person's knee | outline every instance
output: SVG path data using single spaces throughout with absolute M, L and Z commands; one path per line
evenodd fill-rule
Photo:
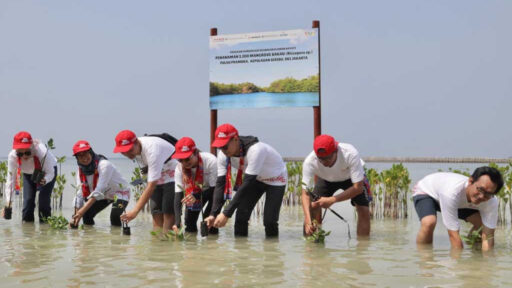
M 436 216 L 432 215 L 427 215 L 421 219 L 421 228 L 426 231 L 429 232 L 433 232 L 436 226 L 437 218 Z

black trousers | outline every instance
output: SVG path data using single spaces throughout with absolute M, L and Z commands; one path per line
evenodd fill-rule
M 85 225 L 95 225 L 94 217 L 109 205 L 112 204 L 112 207 L 110 215 L 111 226 L 121 226 L 121 222 L 120 217 L 124 210 L 128 206 L 128 201 L 123 200 L 119 200 L 119 199 L 115 202 L 111 200 L 104 199 L 95 202 L 86 212 L 82 218 Z
M 285 186 L 272 186 L 259 181 L 257 181 L 250 188 L 244 196 L 236 210 L 236 215 L 235 219 L 234 232 L 235 236 L 248 236 L 248 224 L 253 210 L 258 201 L 265 192 L 266 196 L 264 207 L 263 223 L 265 227 L 265 232 L 267 237 L 273 237 L 278 236 L 278 225 L 280 209 L 285 191 Z
M 51 216 L 51 194 L 53 190 L 55 184 L 57 172 L 57 168 L 55 165 L 54 169 L 55 177 L 48 183 L 41 187 L 37 187 L 37 184 L 31 180 L 32 174 L 27 174 L 23 173 L 23 199 L 22 220 L 26 222 L 34 222 L 35 199 L 37 190 L 39 190 L 38 209 L 39 219 L 42 223 L 42 219 Z
M 189 209 L 185 209 L 185 227 L 186 225 L 185 231 L 190 232 L 198 232 L 197 225 L 197 221 L 202 211 L 192 211 Z M 213 198 L 213 189 L 208 189 L 202 192 L 202 209 L 206 205 L 204 209 L 204 213 L 205 217 L 209 216 L 212 208 Z M 212 234 L 219 230 L 214 229 L 209 229 Z

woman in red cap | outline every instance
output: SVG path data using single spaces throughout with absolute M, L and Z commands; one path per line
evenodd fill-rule
M 88 142 L 84 140 L 80 140 L 73 145 L 73 155 L 76 157 L 78 166 L 77 181 L 77 186 L 79 189 L 73 201 L 73 206 L 76 210 L 70 223 L 76 227 L 82 218 L 85 225 L 94 225 L 94 216 L 112 203 L 110 218 L 111 225 L 116 226 L 121 226 L 121 222 L 120 217 L 128 203 L 130 196 L 130 190 L 127 181 L 125 181 L 115 166 L 102 155 L 95 153 Z
M 312 218 L 316 219 L 318 223 L 321 223 L 321 208 L 329 208 L 333 203 L 350 200 L 352 205 L 356 207 L 357 215 L 357 236 L 368 236 L 370 233 L 370 222 L 369 203 L 371 200 L 371 195 L 370 188 L 363 167 L 364 163 L 361 159 L 357 150 L 350 144 L 337 142 L 331 135 L 320 135 L 314 139 L 314 150 L 306 158 L 303 164 L 303 172 L 302 181 L 304 186 L 302 192 L 302 204 L 304 212 L 304 235 L 310 235 L 314 232 L 315 228 L 312 222 Z M 308 191 L 312 191 L 314 197 L 320 198 L 312 203 Z M 342 189 L 344 191 L 334 196 L 333 195 L 338 189 Z M 316 176 L 316 183 L 313 182 Z
M 33 222 L 35 205 L 36 191 L 39 190 L 39 219 L 42 223 L 44 218 L 51 216 L 51 195 L 55 182 L 55 178 L 57 170 L 57 162 L 55 157 L 49 150 L 44 143 L 36 139 L 33 140 L 29 132 L 21 131 L 14 136 L 13 149 L 8 156 L 8 177 L 6 185 L 6 200 L 8 209 L 10 209 L 14 189 L 19 192 L 21 176 L 23 179 L 23 203 L 22 220 L 26 222 Z
M 248 223 L 251 213 L 261 196 L 265 193 L 265 199 L 263 221 L 267 237 L 278 236 L 278 224 L 280 209 L 287 181 L 287 171 L 281 155 L 270 145 L 260 142 L 255 136 L 239 136 L 236 128 L 229 124 L 223 124 L 217 128 L 212 146 L 220 149 L 217 159 L 218 176 L 214 193 L 214 203 L 212 211 L 207 219 L 208 224 L 217 228 L 225 226 L 228 219 L 237 210 L 234 228 L 235 236 L 248 236 Z M 236 169 L 237 173 L 234 189 L 231 184 L 231 168 Z M 227 199 L 232 199 L 225 209 L 221 212 L 223 204 Z M 232 189 L 238 192 L 231 198 Z
M 197 232 L 197 220 L 201 212 L 203 215 L 210 215 L 213 199 L 213 192 L 215 187 L 217 176 L 217 159 L 213 154 L 206 152 L 200 152 L 192 138 L 186 137 L 182 137 L 176 144 L 176 151 L 172 157 L 180 162 L 176 167 L 175 172 L 175 196 L 174 201 L 175 209 L 175 223 L 172 230 L 177 231 L 181 223 L 181 219 L 182 203 L 186 204 L 185 221 L 185 231 L 190 232 Z M 211 227 L 209 233 L 214 234 L 218 232 L 217 228 Z M 206 203 L 208 203 L 204 211 L 202 210 Z

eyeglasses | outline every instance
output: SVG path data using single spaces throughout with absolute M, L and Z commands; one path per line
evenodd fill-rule
M 16 152 L 17 157 L 22 157 L 23 155 L 27 156 L 31 156 L 31 154 L 32 154 L 30 150 L 29 151 L 21 152 Z
M 487 199 L 493 198 L 495 195 L 495 193 L 487 192 L 484 188 L 477 186 L 476 187 L 477 191 L 481 194 Z

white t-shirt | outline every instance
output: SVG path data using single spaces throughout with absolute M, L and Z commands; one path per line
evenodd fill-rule
M 137 137 L 142 146 L 141 155 L 135 158 L 138 163 L 142 166 L 148 166 L 147 182 L 157 181 L 157 185 L 174 182 L 174 177 L 175 169 L 179 161 L 172 159 L 165 163 L 166 160 L 174 153 L 175 149 L 173 145 L 161 138 L 152 136 Z
M 203 190 L 205 190 L 209 187 L 215 187 L 216 183 L 217 175 L 217 158 L 213 154 L 206 152 L 199 152 L 203 162 Z M 182 164 L 178 163 L 175 170 L 175 193 L 183 192 L 181 187 L 185 188 L 185 184 L 183 183 L 182 170 Z M 194 178 L 197 168 L 192 168 L 192 175 Z
M 94 175 L 86 175 L 89 191 L 92 191 L 90 197 L 92 197 L 99 201 L 104 199 L 113 200 L 116 198 L 122 200 L 129 201 L 130 197 L 130 189 L 128 183 L 121 175 L 115 166 L 109 161 L 105 159 L 98 162 L 98 179 L 96 189 L 93 188 Z M 79 208 L 83 206 L 85 202 L 82 191 L 82 185 L 79 172 L 77 170 L 76 181 L 78 190 L 74 199 L 73 200 L 73 206 Z
M 41 165 L 43 165 L 42 169 L 45 173 L 45 177 L 46 183 L 51 182 L 55 176 L 54 168 L 57 164 L 57 160 L 53 154 L 47 149 L 45 145 L 35 138 L 31 149 L 32 155 L 36 156 L 39 160 Z M 8 202 L 10 197 L 11 191 L 14 191 L 16 180 L 18 165 L 18 158 L 16 154 L 16 150 L 12 149 L 8 155 L 8 168 L 7 179 L 4 192 L 6 196 L 6 202 Z M 35 158 L 31 157 L 25 161 L 22 157 L 21 166 L 21 172 L 27 174 L 32 174 L 35 168 L 34 159 Z M 47 153 L 46 159 L 44 158 Z
M 364 178 L 365 173 L 363 167 L 364 163 L 361 159 L 358 152 L 351 144 L 343 143 L 339 143 L 337 151 L 337 157 L 336 161 L 332 167 L 327 167 L 320 163 L 315 152 L 313 151 L 307 156 L 303 164 L 303 169 L 302 182 L 312 189 L 314 185 L 314 177 L 315 175 L 326 181 L 333 182 L 339 182 L 351 179 L 352 183 L 361 182 Z
M 249 147 L 249 148 L 244 159 L 244 173 L 252 175 L 257 175 L 257 180 L 272 186 L 279 186 L 286 185 L 287 181 L 287 172 L 286 167 L 280 154 L 271 146 L 265 143 L 258 142 Z M 225 176 L 227 171 L 227 156 L 219 149 L 217 160 L 218 176 Z M 231 172 L 235 174 L 238 169 L 240 161 L 240 157 L 231 157 Z
M 413 188 L 413 196 L 425 194 L 433 198 L 439 203 L 444 224 L 447 229 L 457 232 L 460 228 L 458 217 L 458 209 L 465 208 L 469 208 L 479 210 L 483 224 L 490 229 L 495 229 L 497 224 L 498 214 L 498 200 L 494 197 L 489 200 L 476 205 L 467 201 L 466 190 L 469 184 L 468 177 L 460 174 L 448 172 L 440 172 L 428 175 L 419 181 Z

